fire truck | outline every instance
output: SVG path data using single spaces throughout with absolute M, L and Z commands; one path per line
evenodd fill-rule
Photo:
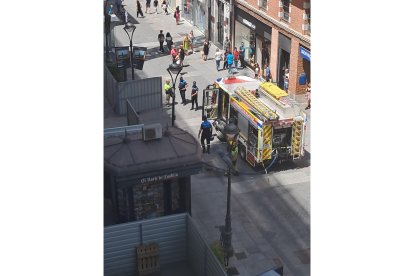
M 306 113 L 289 97 L 287 93 L 274 84 L 257 80 L 246 76 L 229 76 L 231 77 L 217 79 L 213 85 L 209 85 L 203 92 L 203 114 L 210 120 L 214 121 L 213 125 L 220 140 L 225 140 L 223 129 L 232 119 L 236 124 L 239 130 L 238 141 L 239 151 L 241 158 L 247 161 L 251 166 L 266 165 L 275 160 L 282 162 L 288 160 L 297 160 L 304 156 L 304 143 L 306 120 Z

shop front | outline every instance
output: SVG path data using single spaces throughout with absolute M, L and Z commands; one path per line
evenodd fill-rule
M 310 49 L 307 48 L 302 45 L 299 45 L 299 59 L 298 63 L 299 83 L 299 90 L 303 90 L 307 88 L 304 87 L 307 83 L 310 83 L 311 77 L 311 69 L 310 71 L 311 65 L 311 53 Z
M 260 67 L 261 71 L 263 72 L 264 66 L 270 62 L 271 36 L 272 32 L 272 28 L 266 25 L 259 21 L 255 18 L 244 11 L 236 7 L 235 10 L 235 45 L 238 49 L 243 42 L 245 49 L 245 62 L 248 66 L 253 67 L 257 63 Z
M 285 69 L 290 69 L 290 63 L 291 43 L 291 39 L 283 34 L 279 32 L 278 47 L 278 65 L 277 69 L 278 75 L 278 80 L 277 82 L 279 87 L 282 89 L 284 88 L 284 81 Z
M 193 25 L 197 27 L 201 32 L 205 34 L 207 33 L 208 25 L 208 9 L 207 5 L 206 0 L 181 0 L 182 8 L 181 15 L 184 19 L 188 21 Z

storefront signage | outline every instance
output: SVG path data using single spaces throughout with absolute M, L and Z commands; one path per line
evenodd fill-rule
M 254 24 L 247 20 L 243 18 L 242 20 L 243 24 L 244 24 L 254 30 L 256 29 L 256 26 Z
M 310 51 L 309 51 L 306 49 L 300 46 L 300 56 L 305 59 L 309 61 L 311 61 L 311 55 Z
M 178 173 L 169 173 L 171 174 L 157 175 L 159 176 L 145 177 L 140 179 L 140 184 L 152 183 L 153 182 L 163 181 L 171 179 L 178 177 Z
M 116 61 L 118 68 L 129 68 L 130 66 L 130 60 L 129 51 L 129 47 L 115 47 L 115 51 Z

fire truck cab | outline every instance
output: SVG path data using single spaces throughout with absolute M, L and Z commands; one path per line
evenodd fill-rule
M 306 114 L 289 97 L 287 93 L 272 83 L 264 82 L 245 76 L 230 77 L 217 79 L 213 85 L 209 85 L 203 92 L 203 114 L 212 121 L 219 139 L 226 140 L 222 131 L 231 118 L 240 130 L 238 137 L 239 151 L 241 158 L 245 160 L 252 166 L 265 165 L 275 159 L 279 162 L 300 159 L 304 154 L 304 135 L 306 123 Z

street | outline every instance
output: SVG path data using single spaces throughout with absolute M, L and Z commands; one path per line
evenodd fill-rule
M 284 275 L 310 275 L 310 110 L 307 110 L 308 118 L 305 142 L 306 154 L 302 160 L 274 166 L 267 174 L 261 168 L 253 169 L 243 160 L 238 161 L 240 176 L 232 177 L 231 211 L 233 234 L 232 241 L 235 255 L 230 259 L 233 275 L 256 275 L 280 264 L 284 266 Z M 227 168 L 217 152 L 225 151 L 225 145 L 216 138 L 212 142 L 211 154 L 203 154 L 203 161 L 206 165 L 202 173 L 191 178 L 192 186 L 192 198 L 191 205 L 192 215 L 204 239 L 210 244 L 220 239 L 219 227 L 223 226 L 226 213 L 227 179 L 221 170 Z M 160 29 L 165 33 L 170 32 L 175 43 L 180 42 L 192 29 L 196 38 L 196 45 L 201 46 L 205 38 L 197 28 L 184 21 L 177 26 L 172 15 L 158 14 L 145 14 L 145 18 L 136 18 L 136 1 L 125 0 L 124 3 L 130 17 L 139 22 L 133 38 L 133 45 L 148 47 L 148 54 L 142 71 L 135 70 L 136 79 L 158 76 L 162 76 L 164 81 L 170 77 L 166 69 L 171 61 L 170 55 L 157 52 L 159 45 L 157 38 Z M 175 108 L 176 116 L 175 125 L 187 131 L 196 137 L 201 123 L 202 90 L 218 78 L 227 76 L 227 70 L 217 72 L 213 55 L 217 46 L 212 44 L 208 61 L 203 61 L 198 50 L 184 59 L 183 77 L 189 85 L 187 92 L 187 100 L 192 82 L 196 81 L 199 88 L 198 102 L 200 107 L 197 111 L 190 110 L 192 104 L 181 105 L 178 88 Z M 129 46 L 129 40 L 121 25 L 115 28 L 115 46 Z M 238 75 L 253 76 L 253 72 L 248 69 L 239 70 Z M 304 97 L 297 97 L 296 100 L 303 109 L 306 105 Z M 171 115 L 171 107 L 164 106 L 166 111 Z M 131 80 L 131 71 L 127 70 L 127 76 Z M 116 125 L 108 125 L 105 121 L 105 127 L 111 127 Z

